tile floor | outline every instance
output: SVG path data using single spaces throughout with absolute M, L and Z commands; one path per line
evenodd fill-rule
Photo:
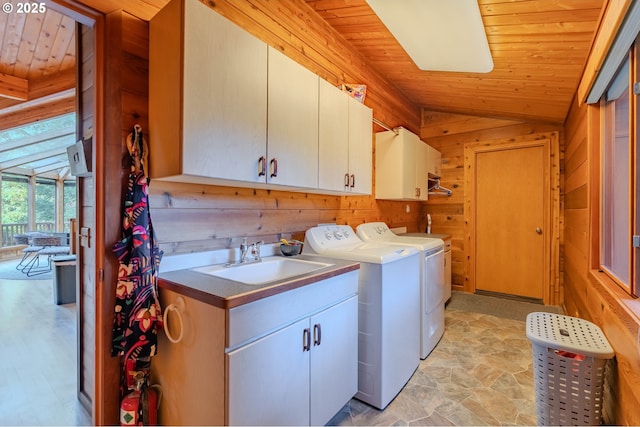
M 354 399 L 329 423 L 338 425 L 536 425 L 530 346 L 525 334 L 524 318 L 503 318 L 499 303 L 490 308 L 472 300 L 465 305 L 456 302 L 477 297 L 455 293 L 446 311 L 446 331 L 440 342 L 429 357 L 422 362 L 407 385 L 383 412 Z M 3 368 L 0 378 L 0 425 L 90 425 L 91 419 L 76 400 L 76 319 L 75 304 L 55 305 L 53 300 L 50 280 L 0 280 L 0 299 L 3 305 L 0 315 L 0 364 Z M 543 306 L 527 304 L 535 312 Z
M 422 361 L 407 385 L 383 412 L 354 399 L 328 424 L 336 425 L 475 425 L 536 425 L 535 402 L 530 344 L 525 334 L 525 321 L 506 319 L 486 314 L 447 309 L 444 336 L 430 355 Z

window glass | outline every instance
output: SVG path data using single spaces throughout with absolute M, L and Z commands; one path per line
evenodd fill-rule
M 35 201 L 36 205 L 35 209 L 36 219 L 36 228 L 38 231 L 55 232 L 56 206 L 56 192 L 55 181 L 50 179 L 36 179 L 36 186 Z
M 76 181 L 65 181 L 63 189 L 64 207 L 63 218 L 64 223 L 63 225 L 64 227 L 63 232 L 70 232 L 70 219 L 75 218 L 77 214 L 76 207 Z
M 26 232 L 28 227 L 28 207 L 26 201 L 28 198 L 28 179 L 24 177 L 2 174 L 2 245 L 6 246 L 14 244 L 13 239 L 14 235 Z
M 603 161 L 602 203 L 601 250 L 601 267 L 611 275 L 615 277 L 623 287 L 629 289 L 630 273 L 631 219 L 630 189 L 632 172 L 630 167 L 631 149 L 629 113 L 630 109 L 629 84 L 629 65 L 627 61 L 620 69 L 607 93 L 604 110 Z

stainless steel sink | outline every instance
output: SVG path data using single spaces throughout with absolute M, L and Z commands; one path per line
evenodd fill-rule
M 261 262 L 242 264 L 229 267 L 222 265 L 216 265 L 208 266 L 192 269 L 194 271 L 250 285 L 259 285 L 270 282 L 279 281 L 292 277 L 312 272 L 333 265 L 327 263 L 280 257 L 271 257 L 269 258 L 263 258 Z

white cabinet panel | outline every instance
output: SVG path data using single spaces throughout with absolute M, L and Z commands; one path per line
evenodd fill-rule
M 354 99 L 349 97 L 349 171 L 350 179 L 349 190 L 354 193 L 363 194 L 372 194 L 373 163 L 372 151 L 372 110 Z
M 310 425 L 325 425 L 336 413 L 336 408 L 340 408 L 350 400 L 357 392 L 358 354 L 358 331 L 345 325 L 357 325 L 358 301 L 356 296 L 312 317 L 310 325 L 313 345 L 310 354 L 311 361 L 310 384 Z
M 268 63 L 268 102 L 267 125 L 267 156 L 269 163 L 267 174 L 267 182 L 298 187 L 318 188 L 318 76 L 276 50 L 270 47 Z
M 441 177 L 441 153 L 433 147 L 429 146 L 428 145 L 427 168 L 428 173 L 434 177 Z
M 252 181 L 257 179 L 257 158 L 265 151 L 267 102 L 267 45 L 198 1 L 183 2 L 174 0 L 150 21 L 150 79 L 149 112 L 151 151 L 162 155 L 151 156 L 151 177 L 187 176 Z
M 372 162 L 372 110 L 322 79 L 320 83 L 319 136 L 319 189 L 357 194 L 372 194 Z
M 427 144 L 416 138 L 415 176 L 416 200 L 428 200 L 428 157 L 430 148 Z
M 371 148 L 371 109 L 357 102 L 310 71 L 200 2 L 172 0 L 150 21 L 149 131 L 150 151 L 162 155 L 151 155 L 149 172 L 152 178 L 174 181 L 261 188 L 284 188 L 295 191 L 328 192 L 371 194 L 372 171 Z M 323 98 L 319 94 L 319 87 L 323 87 Z
M 426 179 L 420 179 L 426 169 L 427 146 L 414 134 L 403 128 L 398 128 L 398 134 L 392 131 L 381 132 L 376 134 L 376 198 L 380 199 L 405 200 L 426 200 L 428 196 L 428 184 Z
M 228 396 L 228 425 L 309 425 L 309 352 L 303 349 L 303 331 L 308 329 L 309 319 L 300 321 L 229 353 L 228 358 L 228 375 L 229 379 Z
M 334 191 L 347 191 L 349 182 L 349 96 L 336 87 L 320 78 L 319 85 L 319 188 Z

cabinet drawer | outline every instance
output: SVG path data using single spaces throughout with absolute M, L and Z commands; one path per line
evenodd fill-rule
M 312 314 L 356 294 L 358 286 L 358 271 L 356 270 L 296 289 L 233 308 L 229 310 L 227 326 L 227 341 L 226 346 L 228 351 L 261 337 L 275 330 Z

